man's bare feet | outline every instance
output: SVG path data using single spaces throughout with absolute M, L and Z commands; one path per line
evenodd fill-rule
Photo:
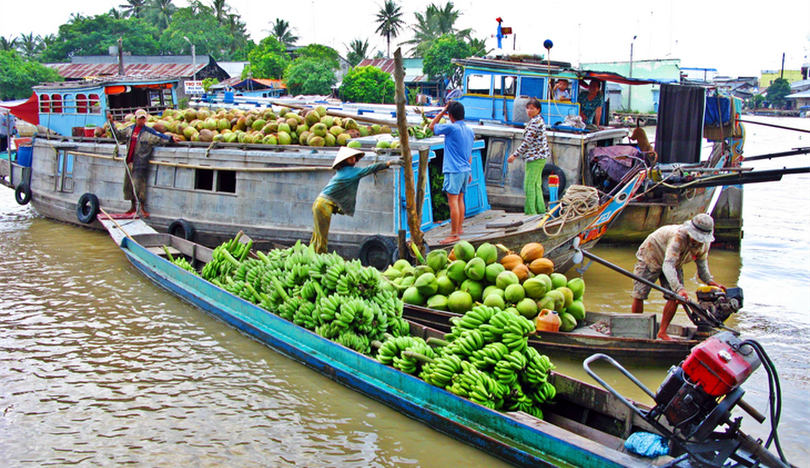
M 455 234 L 452 234 L 447 237 L 439 242 L 439 244 L 445 245 L 457 242 L 460 240 L 459 236 Z
M 666 334 L 664 333 L 658 333 L 657 336 L 658 339 L 666 341 L 673 341 L 673 339 Z
M 147 218 L 151 215 L 145 210 L 141 210 L 141 215 L 143 218 Z
M 131 215 L 135 213 L 135 209 L 131 209 L 127 211 L 123 214 L 126 215 Z

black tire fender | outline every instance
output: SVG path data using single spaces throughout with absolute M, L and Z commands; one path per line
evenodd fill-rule
M 22 205 L 26 205 L 31 201 L 32 195 L 30 187 L 27 182 L 21 182 L 15 189 L 15 199 L 18 204 Z
M 77 207 L 77 217 L 80 222 L 86 224 L 92 223 L 96 218 L 99 212 L 99 201 L 96 195 L 92 193 L 85 193 L 79 199 Z
M 564 192 L 567 187 L 567 180 L 564 171 L 558 166 L 551 164 L 546 164 L 543 169 L 542 178 L 542 191 L 544 199 L 548 204 L 549 200 L 549 196 L 548 179 L 549 175 L 553 174 L 557 175 L 559 179 L 558 200 L 561 199 Z
M 363 266 L 373 266 L 379 270 L 390 264 L 393 253 L 397 248 L 393 239 L 380 235 L 375 235 L 364 239 L 359 251 L 358 257 Z
M 169 234 L 178 237 L 182 238 L 189 241 L 194 241 L 196 231 L 192 223 L 186 220 L 181 218 L 173 221 L 169 224 L 168 231 Z

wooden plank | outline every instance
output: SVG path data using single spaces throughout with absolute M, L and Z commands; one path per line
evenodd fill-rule
M 654 339 L 655 335 L 656 321 L 656 316 L 653 314 L 622 314 L 620 315 L 614 315 L 610 317 L 611 335 L 616 336 L 631 338 Z

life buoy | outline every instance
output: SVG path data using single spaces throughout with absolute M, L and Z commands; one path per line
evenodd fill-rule
M 85 193 L 79 199 L 77 207 L 77 217 L 80 222 L 86 224 L 92 223 L 96 218 L 99 212 L 99 201 L 96 195 L 92 193 Z
M 397 247 L 393 240 L 390 238 L 379 235 L 374 235 L 365 239 L 361 245 L 358 257 L 363 266 L 373 266 L 379 270 L 390 264 L 393 253 Z
M 562 198 L 564 191 L 567 186 L 567 180 L 564 171 L 558 166 L 551 164 L 546 164 L 543 169 L 542 178 L 542 191 L 544 199 L 549 203 L 549 198 L 548 179 L 549 175 L 553 174 L 557 175 L 559 179 L 558 200 Z
M 30 187 L 28 183 L 22 181 L 15 189 L 15 199 L 18 204 L 23 205 L 28 204 L 31 200 L 32 196 Z
M 168 229 L 168 233 L 173 236 L 182 238 L 189 241 L 194 241 L 196 231 L 194 227 L 190 222 L 186 220 L 181 218 L 175 220 L 170 223 Z

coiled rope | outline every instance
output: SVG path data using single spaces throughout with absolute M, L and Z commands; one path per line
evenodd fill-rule
M 571 185 L 566 191 L 560 202 L 560 206 L 557 218 L 551 223 L 544 223 L 543 226 L 544 233 L 550 237 L 554 237 L 560 234 L 567 221 L 579 218 L 594 212 L 599 208 L 599 193 L 596 188 L 582 185 Z M 553 234 L 548 231 L 549 224 L 553 224 L 559 228 Z

